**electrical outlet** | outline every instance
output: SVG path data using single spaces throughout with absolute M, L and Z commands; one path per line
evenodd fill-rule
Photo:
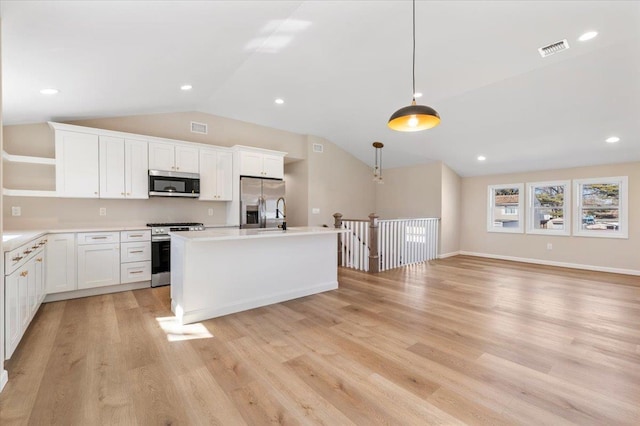
M 106 216 L 107 214 L 106 208 L 103 207 L 99 209 L 99 215 L 102 216 Z
M 312 208 L 312 214 L 318 214 L 320 213 L 320 209 L 318 208 Z
M 553 247 L 552 243 L 547 243 L 547 247 L 546 245 L 547 250 L 552 250 L 553 248 Z
M 208 211 L 208 216 L 213 216 L 214 212 L 212 208 L 209 208 Z
M 19 206 L 12 206 L 11 209 L 12 216 L 21 216 L 21 207 Z

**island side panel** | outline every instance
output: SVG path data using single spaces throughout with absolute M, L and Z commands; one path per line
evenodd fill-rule
M 184 269 L 185 247 L 185 241 L 178 238 L 171 238 L 171 257 L 170 261 L 171 279 L 171 286 L 170 290 L 171 298 L 171 309 L 179 320 L 182 317 L 183 307 L 183 291 Z
M 184 240 L 184 249 L 172 253 L 172 257 L 182 257 L 174 260 L 184 268 L 176 273 L 182 297 L 179 304 L 183 311 L 182 322 L 187 323 L 224 315 L 313 294 L 337 288 L 336 234 L 320 235 L 300 235 L 281 237 L 210 241 Z

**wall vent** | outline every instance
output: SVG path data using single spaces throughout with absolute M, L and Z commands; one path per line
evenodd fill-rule
M 313 146 L 313 152 L 318 153 L 323 153 L 323 146 L 322 144 L 314 143 Z
M 192 133 L 205 134 L 209 133 L 208 132 L 208 125 L 204 123 L 192 122 L 190 124 Z
M 540 47 L 538 50 L 540 54 L 543 58 L 568 49 L 570 47 L 567 40 L 566 39 L 553 43 L 546 46 Z

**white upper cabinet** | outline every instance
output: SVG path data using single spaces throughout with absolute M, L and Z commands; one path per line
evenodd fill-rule
M 282 179 L 284 176 L 284 153 L 280 154 L 272 154 L 258 151 L 242 150 L 239 153 L 240 166 L 239 164 L 239 174 L 242 176 L 249 176 L 264 177 Z
M 143 199 L 148 198 L 148 164 L 147 141 L 129 139 L 107 136 L 100 136 L 99 140 L 100 150 L 100 198 L 134 198 Z
M 156 170 L 173 171 L 195 173 L 199 173 L 199 151 L 197 147 L 163 142 L 149 142 L 149 169 Z
M 56 169 L 56 192 L 59 197 L 98 198 L 99 194 L 99 135 L 59 130 L 55 130 Z
M 215 201 L 228 201 L 232 199 L 232 169 L 233 157 L 231 152 L 212 149 L 200 149 L 200 200 Z
M 99 169 L 100 183 L 100 198 L 125 198 L 125 156 L 124 139 L 107 136 L 99 136 L 99 151 L 100 165 Z
M 148 188 L 149 183 L 148 174 L 148 142 L 141 140 L 125 139 L 125 194 L 126 198 L 137 199 L 148 199 Z

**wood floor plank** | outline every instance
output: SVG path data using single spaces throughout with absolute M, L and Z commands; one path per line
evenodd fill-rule
M 640 425 L 640 277 L 559 268 L 466 256 L 457 256 L 374 274 L 339 268 L 339 289 L 185 326 L 178 326 L 170 310 L 170 286 L 43 304 L 7 366 L 10 380 L 0 397 L 0 425 L 137 425 L 388 424 L 425 424 Z

